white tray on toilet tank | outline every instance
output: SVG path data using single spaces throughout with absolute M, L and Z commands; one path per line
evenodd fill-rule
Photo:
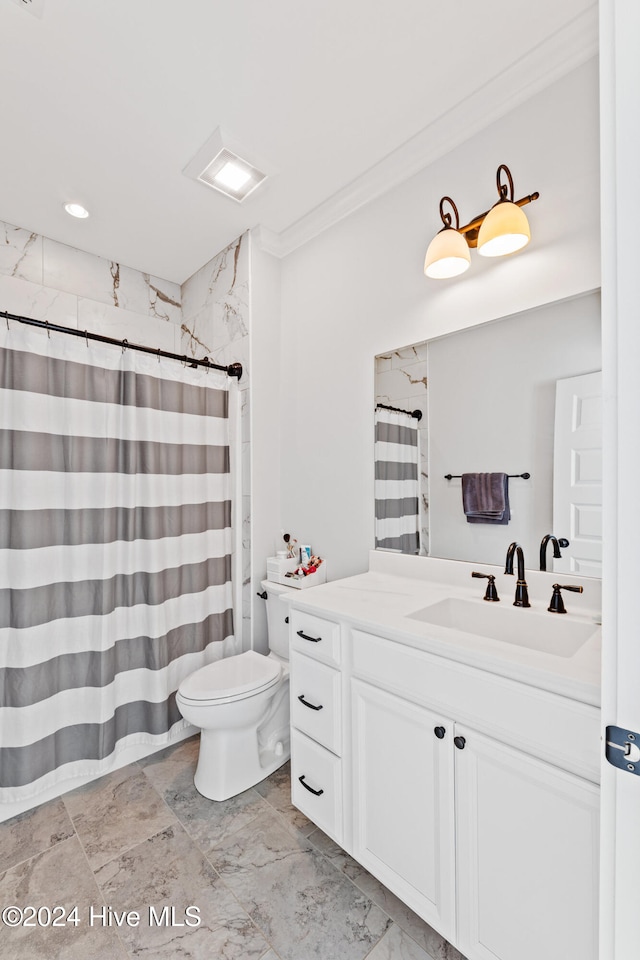
M 286 572 L 295 570 L 299 563 L 297 560 L 286 560 L 278 558 L 267 558 L 267 580 L 273 582 L 297 589 L 306 589 L 312 586 L 321 584 L 326 582 L 327 576 L 326 570 L 327 566 L 327 562 L 323 561 L 316 571 L 301 579 L 286 576 Z

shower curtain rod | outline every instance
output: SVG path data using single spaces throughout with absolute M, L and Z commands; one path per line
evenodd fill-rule
M 238 362 L 226 366 L 213 363 L 206 357 L 202 359 L 191 358 L 158 348 L 154 349 L 146 346 L 130 343 L 125 339 L 121 340 L 48 322 L 0 311 L 0 316 L 6 319 L 8 329 L 10 320 L 45 329 L 51 331 L 69 334 L 91 340 L 121 346 L 123 350 L 128 349 L 146 353 L 154 356 L 178 360 L 193 368 L 200 366 L 223 371 L 231 377 L 241 378 L 243 370 L 242 364 Z
M 422 411 L 418 409 L 411 411 L 406 410 L 392 406 L 387 405 L 380 403 L 376 404 L 376 409 L 380 409 L 380 408 L 392 411 L 406 414 L 420 421 L 422 418 Z

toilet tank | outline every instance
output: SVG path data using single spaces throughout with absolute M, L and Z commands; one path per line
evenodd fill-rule
M 265 580 L 261 584 L 263 589 L 267 594 L 266 604 L 267 608 L 268 642 L 270 650 L 283 659 L 289 660 L 289 628 L 286 622 L 289 612 L 288 603 L 283 599 L 291 596 L 293 589 L 284 585 Z

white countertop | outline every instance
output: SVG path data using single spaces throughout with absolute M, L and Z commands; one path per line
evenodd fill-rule
M 493 567 L 434 560 L 420 557 L 377 557 L 373 551 L 370 572 L 325 584 L 287 598 L 296 608 L 324 616 L 348 620 L 352 626 L 434 654 L 596 706 L 600 705 L 600 675 L 601 629 L 597 623 L 599 604 L 599 583 L 591 580 L 583 595 L 563 593 L 568 612 L 561 620 L 592 626 L 594 632 L 573 656 L 565 657 L 409 618 L 410 614 L 446 598 L 457 597 L 482 606 L 486 581 L 470 578 L 471 569 L 495 573 L 500 601 L 525 619 L 530 612 L 529 608 L 512 607 L 516 579 Z M 586 582 L 572 575 L 542 574 L 527 571 L 531 609 L 555 620 L 559 615 L 546 612 L 553 582 L 582 584 Z

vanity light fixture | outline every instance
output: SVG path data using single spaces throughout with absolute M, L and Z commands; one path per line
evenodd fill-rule
M 89 217 L 89 212 L 86 208 L 79 204 L 74 202 L 69 202 L 64 204 L 64 210 L 71 216 L 78 219 L 85 219 Z
M 530 241 L 530 230 L 527 218 L 521 207 L 539 198 L 539 193 L 535 192 L 515 201 L 513 179 L 507 165 L 501 164 L 498 168 L 496 176 L 499 199 L 491 209 L 476 217 L 466 225 L 460 227 L 457 209 L 450 197 L 443 197 L 440 203 L 440 215 L 445 226 L 430 243 L 425 260 L 425 275 L 438 279 L 456 276 L 468 268 L 470 261 L 469 247 L 477 247 L 481 256 L 494 257 L 510 254 L 522 248 Z M 450 203 L 456 215 L 456 227 L 451 227 L 451 214 L 442 212 L 444 202 Z M 503 173 L 509 183 L 502 181 Z

